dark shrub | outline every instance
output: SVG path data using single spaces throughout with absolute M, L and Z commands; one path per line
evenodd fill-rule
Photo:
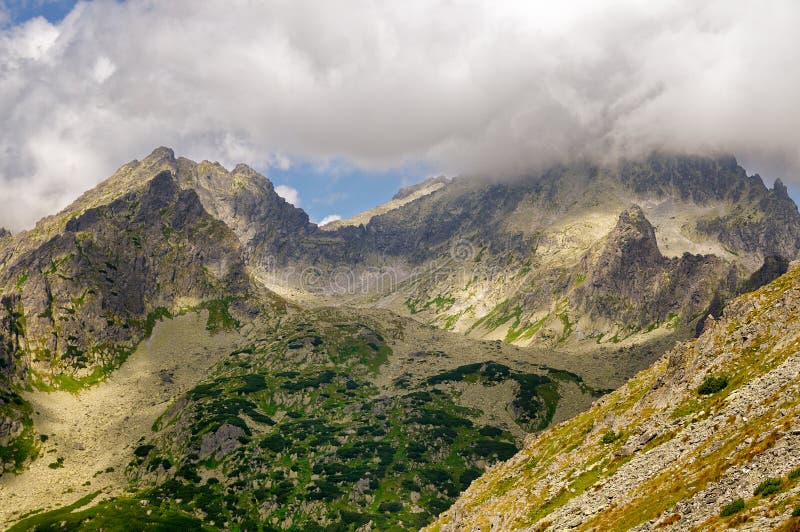
M 742 511 L 745 507 L 744 499 L 740 498 L 723 507 L 720 513 L 720 517 L 727 517 Z
M 395 501 L 384 501 L 379 505 L 378 510 L 380 512 L 398 512 L 403 510 L 403 504 L 399 502 Z
M 500 436 L 503 432 L 500 428 L 492 426 L 485 426 L 480 429 L 479 433 L 483 436 L 490 437 L 496 437 Z
M 706 378 L 704 382 L 698 387 L 698 393 L 701 395 L 710 395 L 718 392 L 727 387 L 729 381 L 727 376 L 713 376 L 713 375 Z
M 756 496 L 760 495 L 764 497 L 771 495 L 778 492 L 781 488 L 782 484 L 782 480 L 778 478 L 768 478 L 760 483 L 755 489 L 753 494 Z
M 610 444 L 617 440 L 621 438 L 621 434 L 618 434 L 613 431 L 609 430 L 602 436 L 601 443 L 605 445 Z
M 461 491 L 463 491 L 467 489 L 471 483 L 471 482 L 480 477 L 482 473 L 480 469 L 474 468 L 467 469 L 460 475 L 459 480 Z
M 151 451 L 154 447 L 153 445 L 141 445 L 134 450 L 134 455 L 138 457 L 143 458 L 149 455 Z

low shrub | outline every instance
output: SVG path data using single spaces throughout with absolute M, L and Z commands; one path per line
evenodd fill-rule
M 722 508 L 720 515 L 722 517 L 727 517 L 735 514 L 741 511 L 745 508 L 745 504 L 743 499 L 739 498 L 730 503 Z
M 149 455 L 151 451 L 154 447 L 153 445 L 142 445 L 137 447 L 134 451 L 134 455 L 138 457 L 143 458 Z
M 621 433 L 616 433 L 612 430 L 610 430 L 605 433 L 601 439 L 601 444 L 606 445 L 610 444 L 621 438 Z
M 403 509 L 403 504 L 399 502 L 395 501 L 385 501 L 379 504 L 378 511 L 381 512 L 388 512 L 392 513 L 402 511 Z
M 777 478 L 768 478 L 760 483 L 755 489 L 753 494 L 756 496 L 761 495 L 759 496 L 765 497 L 773 494 L 778 492 L 781 488 L 783 483 L 781 479 Z
M 713 375 L 706 378 L 704 382 L 699 386 L 697 391 L 701 395 L 710 395 L 718 392 L 727 387 L 729 380 L 727 376 L 713 376 Z

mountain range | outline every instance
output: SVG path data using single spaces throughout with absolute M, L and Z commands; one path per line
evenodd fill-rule
M 278 195 L 269 180 L 243 164 L 229 171 L 218 163 L 190 161 L 160 147 L 142 161 L 131 161 L 61 212 L 16 235 L 0 230 L 0 495 L 13 503 L 0 510 L 0 523 L 22 529 L 48 526 L 114 528 L 131 522 L 244 530 L 401 530 L 430 526 L 438 530 L 591 527 L 598 529 L 724 527 L 732 522 L 717 507 L 744 499 L 735 519 L 754 527 L 790 522 L 794 493 L 791 397 L 794 288 L 798 269 L 789 268 L 800 250 L 800 214 L 780 180 L 770 190 L 758 175 L 748 176 L 733 158 L 658 154 L 605 167 L 581 161 L 525 176 L 437 178 L 403 189 L 391 201 L 355 217 L 320 227 Z M 747 495 L 755 483 L 777 478 L 780 488 L 765 496 Z M 661 474 L 664 494 L 647 483 Z

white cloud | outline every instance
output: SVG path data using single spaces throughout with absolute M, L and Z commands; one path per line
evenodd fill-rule
M 299 194 L 297 190 L 289 186 L 285 185 L 279 185 L 275 187 L 275 191 L 279 196 L 283 198 L 289 203 L 296 207 L 300 206 Z
M 97 83 L 104 83 L 116 70 L 116 66 L 107 56 L 100 56 L 95 63 L 93 70 L 93 77 Z
M 319 223 L 318 226 L 323 226 L 335 221 L 342 220 L 342 217 L 339 215 L 333 214 L 325 216 Z
M 653 148 L 696 151 L 731 151 L 752 160 L 776 160 L 799 176 L 800 92 L 800 2 L 777 0 L 766 8 L 749 0 L 714 0 L 707 2 L 656 0 L 579 1 L 566 4 L 528 0 L 456 2 L 441 0 L 319 2 L 311 0 L 248 2 L 130 0 L 82 2 L 56 27 L 39 18 L 0 32 L 0 224 L 18 229 L 61 206 L 126 161 L 146 155 L 155 146 L 168 145 L 187 157 L 253 165 L 287 164 L 293 157 L 320 160 L 333 157 L 380 168 L 418 161 L 441 173 L 517 173 L 565 158 L 634 155 Z

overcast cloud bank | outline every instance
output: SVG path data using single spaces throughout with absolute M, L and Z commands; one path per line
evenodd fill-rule
M 636 155 L 654 149 L 700 152 L 725 151 L 800 176 L 800 64 L 800 2 L 790 0 L 762 3 L 746 1 L 689 2 L 659 1 L 573 2 L 555 9 L 552 2 L 450 2 L 296 1 L 250 2 L 110 0 L 79 4 L 65 20 L 54 26 L 39 18 L 0 32 L 0 225 L 18 229 L 61 207 L 132 157 L 143 157 L 156 145 L 170 145 L 180 154 L 196 159 L 216 159 L 228 165 L 242 161 L 262 169 L 294 159 L 319 160 L 337 156 L 368 167 L 385 168 L 419 160 L 445 173 L 515 174 L 556 161 L 578 157 L 611 158 Z

